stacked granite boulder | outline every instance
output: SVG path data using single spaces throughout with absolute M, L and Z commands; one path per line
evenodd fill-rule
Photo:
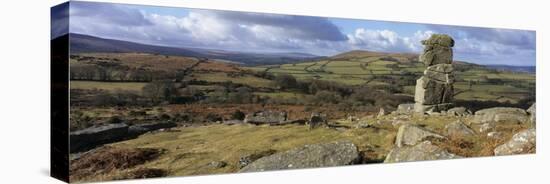
M 419 113 L 432 112 L 438 112 L 449 109 L 451 107 L 454 93 L 453 84 L 454 82 L 453 67 L 452 63 L 453 59 L 453 52 L 452 48 L 454 45 L 454 41 L 450 36 L 442 34 L 433 34 L 429 39 L 421 41 L 425 47 L 423 53 L 420 55 L 419 60 L 424 63 L 427 67 L 422 77 L 417 80 L 415 91 L 415 111 Z

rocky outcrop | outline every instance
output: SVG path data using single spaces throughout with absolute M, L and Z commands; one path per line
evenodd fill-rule
M 386 112 L 384 108 L 380 108 L 379 113 L 378 112 L 377 118 L 381 118 L 386 115 Z
M 412 121 L 404 120 L 396 119 L 398 120 L 395 120 L 392 122 L 392 126 L 395 127 L 399 127 L 403 125 L 413 124 L 413 122 Z
M 287 121 L 287 113 L 285 112 L 271 111 L 259 111 L 261 112 L 257 112 L 250 114 L 246 115 L 245 119 L 244 120 L 245 123 L 258 124 L 278 124 L 283 123 Z
M 267 150 L 256 152 L 242 156 L 240 158 L 238 164 L 239 168 L 242 168 L 263 157 L 265 157 L 273 154 L 277 151 L 269 149 L 271 150 Z
M 129 125 L 122 123 L 116 124 L 109 124 L 102 126 L 97 127 L 93 127 L 70 133 L 70 153 L 76 152 L 85 151 L 104 144 L 119 141 L 127 137 L 128 133 Z
M 317 113 L 313 112 L 315 113 L 312 113 L 309 119 L 308 124 L 310 129 L 316 128 L 322 126 L 327 126 L 328 123 L 327 122 L 326 114 Z
M 454 41 L 450 36 L 442 34 L 434 34 L 427 40 L 423 40 L 422 43 L 425 47 L 423 52 L 418 59 L 427 66 L 423 76 L 416 81 L 415 94 L 415 107 L 414 105 L 415 112 L 421 113 L 430 112 L 438 112 L 446 110 L 451 107 L 454 93 L 453 82 L 454 84 L 454 78 L 452 62 L 453 54 L 452 48 L 454 45 Z
M 447 111 L 447 115 L 458 116 L 467 116 L 472 114 L 472 112 L 468 110 L 464 107 L 455 107 L 453 108 L 452 108 L 448 110 Z
M 384 163 L 406 162 L 413 161 L 434 160 L 447 159 L 462 158 L 454 154 L 450 153 L 443 149 L 433 144 L 429 141 L 424 141 L 414 146 L 398 147 L 394 147 L 385 158 Z
M 459 121 L 455 121 L 445 126 L 446 135 L 452 137 L 462 137 L 471 136 L 475 135 L 475 132 L 463 123 Z
M 529 121 L 528 113 L 524 110 L 519 108 L 503 107 L 495 107 L 493 108 L 483 109 L 476 112 L 474 118 L 473 122 L 478 124 L 494 122 L 499 123 L 525 123 Z
M 222 168 L 228 165 L 226 164 L 228 163 L 221 161 L 214 161 L 207 164 L 209 165 L 206 165 L 210 168 L 215 169 Z
M 500 155 L 507 155 L 520 154 L 535 153 L 536 149 L 536 130 L 533 128 L 525 130 L 524 130 L 514 135 L 513 136 L 509 141 L 495 148 L 494 151 L 495 155 L 499 156 Z
M 240 170 L 239 172 L 250 172 L 274 170 L 307 168 L 320 167 L 338 166 L 354 164 L 360 161 L 360 156 L 355 145 L 348 141 L 341 141 L 339 142 L 335 142 L 329 143 L 308 145 L 290 150 L 285 152 L 276 153 L 272 155 L 258 159 Z
M 245 123 L 241 120 L 225 120 L 224 119 L 223 124 L 228 125 L 232 125 Z
M 177 126 L 175 123 L 171 122 L 161 122 L 159 123 L 149 123 L 133 125 L 128 128 L 128 136 L 137 136 L 148 132 L 157 130 L 161 129 L 172 128 Z
M 138 124 L 130 126 L 124 123 L 110 124 L 105 125 L 97 127 L 93 127 L 78 131 L 72 132 L 70 134 L 70 152 L 72 153 L 86 151 L 99 146 L 110 143 L 131 139 L 148 132 L 175 127 L 178 126 L 174 123 L 170 122 L 163 122 L 161 123 L 150 123 Z
M 532 124 L 536 124 L 536 103 L 533 103 L 527 110 L 528 114 L 529 112 L 530 117 L 530 121 Z
M 395 112 L 398 114 L 409 114 L 414 112 L 414 105 L 416 104 L 412 103 L 409 103 L 411 104 L 399 104 Z
M 498 140 L 502 138 L 504 136 L 502 132 L 493 132 L 495 131 L 487 133 L 487 137 L 493 139 Z
M 399 147 L 414 145 L 425 140 L 429 138 L 441 139 L 445 139 L 445 137 L 426 129 L 416 125 L 415 125 L 406 124 L 401 126 L 398 130 L 395 142 L 395 146 Z
M 489 122 L 491 123 L 485 123 L 481 125 L 480 124 L 479 131 L 481 133 L 487 132 L 494 131 L 496 130 L 496 126 L 494 122 Z

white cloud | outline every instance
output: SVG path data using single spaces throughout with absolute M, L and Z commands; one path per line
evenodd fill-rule
M 420 51 L 422 47 L 420 41 L 427 38 L 433 32 L 429 31 L 418 31 L 411 37 L 402 36 L 395 32 L 390 30 L 374 30 L 362 28 L 357 28 L 353 34 L 348 34 L 348 42 L 353 49 L 364 49 L 376 51 L 382 51 L 405 52 L 416 52 Z
M 434 33 L 442 33 L 451 35 L 455 40 L 455 55 L 459 59 L 469 60 L 480 63 L 492 63 L 519 64 L 534 64 L 535 40 L 534 32 L 526 31 L 434 25 L 426 25 L 427 30 L 418 30 L 407 35 L 401 35 L 390 29 L 371 29 L 367 27 L 359 28 L 345 36 L 335 24 L 326 18 L 301 16 L 234 12 L 206 10 L 189 10 L 187 15 L 180 17 L 148 13 L 134 6 L 81 2 L 72 2 L 71 7 L 71 15 L 70 32 L 150 44 L 180 47 L 197 47 L 252 52 L 304 52 L 327 56 L 355 49 L 390 52 L 406 52 L 419 53 L 423 48 L 420 41 L 427 38 Z

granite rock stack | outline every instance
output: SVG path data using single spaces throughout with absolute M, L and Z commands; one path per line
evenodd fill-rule
M 427 68 L 424 71 L 423 76 L 417 80 L 415 90 L 415 103 L 414 110 L 419 113 L 434 112 L 438 112 L 449 109 L 452 105 L 454 90 L 453 86 L 454 80 L 452 60 L 453 62 L 453 52 L 452 48 L 454 45 L 454 41 L 450 36 L 442 34 L 432 34 L 429 39 L 421 41 L 425 48 L 423 52 L 419 57 L 419 60 L 425 64 Z

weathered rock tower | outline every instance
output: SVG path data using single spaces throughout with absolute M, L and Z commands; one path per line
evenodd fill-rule
M 453 61 L 453 52 L 452 48 L 454 45 L 454 41 L 450 36 L 443 34 L 432 34 L 430 38 L 421 42 L 425 47 L 423 53 L 419 56 L 419 60 L 425 64 L 427 68 L 424 71 L 423 76 L 418 79 L 416 83 L 415 94 L 415 111 L 419 113 L 434 112 L 439 112 L 443 110 L 447 110 L 452 104 L 454 92 L 453 86 L 454 80 L 452 61 Z

